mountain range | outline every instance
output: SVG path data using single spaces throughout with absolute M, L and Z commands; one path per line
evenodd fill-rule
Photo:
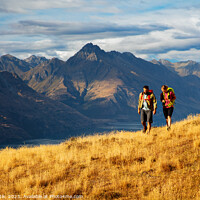
M 85 123 L 80 122 L 86 127 L 94 122 L 101 121 L 107 122 L 116 121 L 134 121 L 139 119 L 137 112 L 137 107 L 138 97 L 144 85 L 149 85 L 153 90 L 159 102 L 160 89 L 163 84 L 166 84 L 173 88 L 177 97 L 174 115 L 174 119 L 181 119 L 192 113 L 200 113 L 200 105 L 200 78 L 198 77 L 199 65 L 197 62 L 194 68 L 191 67 L 192 63 L 188 61 L 186 65 L 179 63 L 174 64 L 168 61 L 161 60 L 159 61 L 154 60 L 150 62 L 136 57 L 131 53 L 127 52 L 121 53 L 116 51 L 106 52 L 96 45 L 88 43 L 79 51 L 65 62 L 56 58 L 48 59 L 41 57 L 32 56 L 27 59 L 23 60 L 18 59 L 10 55 L 1 56 L 0 61 L 0 70 L 16 73 L 23 84 L 32 89 L 31 91 L 38 95 L 40 95 L 53 105 L 55 102 L 61 106 L 60 112 L 65 113 L 62 109 L 68 108 L 77 113 L 77 120 L 84 118 Z M 161 103 L 158 103 L 158 112 L 156 116 L 157 121 L 164 117 L 162 115 Z M 188 70 L 188 73 L 179 72 L 181 67 Z M 73 128 L 74 123 L 68 122 L 68 118 L 64 120 Z M 32 103 L 27 104 L 27 109 L 32 106 Z M 62 114 L 60 116 L 59 121 L 63 118 Z M 49 108 L 44 109 L 47 113 Z M 15 99 L 14 96 L 9 99 Z M 14 104 L 14 101 L 9 104 Z M 49 125 L 52 123 L 49 120 Z
M 194 97 L 189 100 L 191 93 L 200 96 L 198 83 L 200 79 L 196 77 L 191 80 L 191 76 L 182 77 L 165 66 L 152 63 L 136 57 L 129 52 L 121 53 L 115 51 L 107 52 L 101 49 L 96 45 L 89 43 L 73 56 L 65 62 L 55 58 L 50 60 L 48 64 L 42 63 L 23 74 L 22 78 L 28 85 L 38 92 L 42 93 L 51 98 L 62 102 L 69 105 L 88 117 L 98 119 L 108 119 L 121 121 L 134 120 L 138 119 L 137 112 L 137 104 L 139 92 L 142 90 L 143 85 L 149 85 L 154 91 L 159 101 L 160 88 L 162 84 L 167 84 L 174 88 L 178 97 L 177 100 L 177 110 L 176 117 L 181 118 L 192 112 L 192 113 L 197 111 L 199 100 Z M 187 105 L 189 101 L 191 104 Z
M 200 79 L 200 63 L 198 63 L 194 61 L 190 60 L 186 61 L 178 62 L 173 63 L 167 60 L 162 59 L 158 60 L 158 61 L 154 59 L 154 60 L 151 61 L 152 63 L 160 65 L 164 65 L 165 66 L 170 70 L 174 72 L 175 72 L 181 76 L 195 75 L 199 77 Z
M 0 143 L 6 143 L 19 142 L 26 139 L 51 138 L 65 138 L 69 136 L 92 127 L 94 122 L 78 112 L 74 109 L 60 102 L 52 100 L 48 98 L 43 95 L 38 93 L 31 88 L 26 85 L 15 73 L 10 73 L 5 71 L 0 73 L 0 139 Z

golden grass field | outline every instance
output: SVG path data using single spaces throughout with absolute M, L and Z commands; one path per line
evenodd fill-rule
M 7 148 L 0 151 L 0 199 L 62 199 L 66 200 L 71 198 L 96 200 L 101 199 L 120 199 L 169 200 L 200 199 L 200 115 L 195 116 L 189 116 L 183 121 L 172 124 L 172 129 L 168 132 L 165 127 L 153 128 L 150 135 L 143 134 L 142 131 L 134 132 L 121 131 L 119 132 L 114 131 L 107 134 L 74 138 L 58 145 L 42 145 L 38 147 L 22 147 L 17 149 Z

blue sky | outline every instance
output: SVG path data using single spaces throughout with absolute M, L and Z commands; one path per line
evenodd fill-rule
M 81 49 L 86 43 L 91 42 L 99 46 L 106 51 L 115 50 L 121 52 L 131 52 L 136 56 L 147 60 L 158 59 L 167 59 L 173 61 L 179 61 L 192 60 L 200 62 L 200 2 L 196 0 L 178 0 L 174 1 L 170 0 L 109 0 L 38 0 L 1 0 L 0 9 L 0 55 L 11 54 L 19 58 L 26 58 L 32 55 L 44 56 L 48 58 L 57 57 L 63 60 L 67 60 L 71 56 Z

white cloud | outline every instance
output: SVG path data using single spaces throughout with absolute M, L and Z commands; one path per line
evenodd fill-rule
M 74 54 L 78 52 L 75 51 L 55 51 L 55 54 L 58 56 L 55 56 L 64 61 L 65 61 L 69 58 L 73 56 L 74 55 L 76 55 Z
M 56 44 L 53 40 L 47 39 L 42 39 L 44 40 L 32 41 L 10 41 L 0 41 L 1 50 L 0 54 L 2 55 L 7 54 L 11 54 L 17 57 L 22 58 L 26 58 L 27 55 L 33 55 L 33 54 L 37 55 L 42 54 L 46 56 L 47 58 L 52 57 L 56 56 L 55 55 L 51 55 L 50 52 L 57 49 L 58 44 Z
M 173 53 L 179 60 L 185 56 L 191 57 L 193 52 L 196 61 L 200 59 L 197 56 L 200 46 L 200 12 L 199 14 L 200 3 L 194 0 L 189 1 L 183 0 L 178 0 L 171 3 L 167 0 L 158 0 L 154 1 L 148 0 L 129 0 L 125 1 L 117 0 L 112 0 L 108 1 L 104 0 L 59 0 L 55 1 L 49 0 L 1 0 L 0 11 L 20 13 L 26 13 L 21 16 L 16 14 L 19 18 L 13 19 L 12 23 L 8 24 L 5 17 L 4 21 L 0 31 L 1 36 L 0 40 L 1 50 L 0 54 L 9 53 L 22 57 L 28 54 L 39 54 L 48 57 L 56 57 L 65 60 L 76 52 L 84 45 L 89 42 L 99 45 L 103 49 L 107 51 L 116 50 L 122 52 L 128 51 L 133 53 L 137 56 L 148 60 L 153 57 L 166 56 L 173 58 Z M 62 8 L 62 16 L 57 20 L 55 13 L 48 18 L 48 9 L 53 8 Z M 45 20 L 39 13 L 43 13 L 42 9 L 45 9 Z M 36 10 L 40 10 L 37 14 Z
M 2 11 L 7 12 L 22 13 L 26 13 L 31 10 L 49 9 L 52 8 L 67 8 L 80 7 L 83 5 L 83 1 L 81 0 L 41 0 L 22 0 L 18 1 L 14 0 L 1 0 L 0 9 Z
M 100 33 L 103 38 L 115 36 L 137 35 L 146 33 L 150 32 L 154 30 L 165 30 L 170 28 L 170 27 L 159 24 L 133 25 L 135 24 L 129 25 L 119 25 L 116 23 L 107 22 L 102 23 L 92 22 L 81 22 L 67 22 L 53 21 L 51 22 L 35 20 L 25 20 L 21 21 L 18 21 L 20 22 L 10 24 L 9 28 L 7 27 L 6 27 L 0 31 L 0 35 L 41 35 L 54 36 L 67 35 L 71 36 L 76 35 L 88 35 L 88 37 L 92 37 L 90 35 L 99 34 L 94 36 L 96 37 L 100 37 Z
M 111 13 L 118 13 L 122 11 L 118 8 L 118 7 L 111 3 L 105 0 L 95 0 L 97 1 L 89 0 L 39 0 L 22 0 L 18 1 L 14 0 L 1 0 L 0 9 L 1 12 L 10 13 L 27 13 L 31 11 L 38 10 L 43 10 L 59 8 L 64 9 L 68 9 L 69 12 L 78 12 L 76 11 L 83 12 L 91 12 L 96 13 L 94 12 Z
M 193 48 L 185 51 L 179 51 L 173 50 L 163 54 L 159 54 L 158 53 L 157 58 L 162 59 L 177 60 L 182 61 L 193 60 L 199 62 L 200 62 L 200 50 Z

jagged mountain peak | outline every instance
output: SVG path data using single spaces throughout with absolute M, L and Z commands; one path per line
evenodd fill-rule
M 23 60 L 21 60 L 9 54 L 7 54 L 0 57 L 0 71 L 4 71 L 13 72 L 17 74 L 21 77 L 23 73 L 29 71 L 31 69 L 31 65 Z
M 162 65 L 166 65 L 171 66 L 173 64 L 171 62 L 165 59 L 159 59 L 159 61 Z
M 44 57 L 37 56 L 33 55 L 31 55 L 31 56 L 23 60 L 26 62 L 30 64 L 34 67 L 44 62 L 48 61 L 48 59 Z
M 154 59 L 149 62 L 152 62 L 154 64 L 159 64 L 159 62 L 155 59 Z
M 32 55 L 27 58 L 24 60 L 33 60 L 38 58 L 38 56 L 34 55 Z
M 32 61 L 30 60 L 34 61 L 39 59 L 43 59 L 48 60 L 44 57 L 33 55 L 31 55 L 31 56 L 25 59 L 25 60 L 30 61 L 28 60 Z
M 159 65 L 163 65 L 167 67 L 171 67 L 173 64 L 173 63 L 165 59 L 160 59 L 158 60 L 154 59 L 150 61 L 151 63 Z
M 176 62 L 181 64 L 182 63 L 190 65 L 193 65 L 198 64 L 198 63 L 192 60 L 186 60 L 188 61 Z
M 84 46 L 83 47 L 80 51 L 83 52 L 81 51 L 92 53 L 90 52 L 94 52 L 103 51 L 103 49 L 102 51 L 98 45 L 94 45 L 93 43 L 88 43 Z
M 84 46 L 83 47 L 76 55 L 75 53 L 75 57 L 81 59 L 81 60 L 84 59 L 82 60 L 96 61 L 100 59 L 100 57 L 101 57 L 105 55 L 105 51 L 101 49 L 100 48 L 98 45 L 94 45 L 91 43 L 89 43 Z
M 10 54 L 4 54 L 6 55 L 2 55 L 1 58 L 4 59 L 15 59 L 20 60 L 14 56 Z

